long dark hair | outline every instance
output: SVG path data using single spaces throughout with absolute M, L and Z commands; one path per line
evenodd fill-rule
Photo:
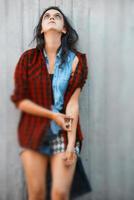
M 66 34 L 62 34 L 61 39 L 61 45 L 58 49 L 57 52 L 62 46 L 61 59 L 61 65 L 65 62 L 68 54 L 68 50 L 70 50 L 74 51 L 76 42 L 77 42 L 79 38 L 77 33 L 72 27 L 70 24 L 68 19 L 64 14 L 59 8 L 60 7 L 52 6 L 50 7 L 49 7 L 43 11 L 42 15 L 41 15 L 38 23 L 34 30 L 34 37 L 32 41 L 36 41 L 36 48 L 41 50 L 43 49 L 45 45 L 44 35 L 41 31 L 42 26 L 41 28 L 42 19 L 44 15 L 48 10 L 53 9 L 58 11 L 62 14 L 64 21 L 64 25 L 67 31 Z

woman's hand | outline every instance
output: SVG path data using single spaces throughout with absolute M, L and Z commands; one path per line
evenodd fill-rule
M 73 118 L 67 115 L 60 113 L 54 113 L 53 120 L 61 127 L 62 127 L 63 130 L 68 131 L 72 131 L 72 126 L 71 126 Z
M 72 165 L 76 162 L 77 156 L 75 152 L 74 151 L 70 151 L 66 150 L 63 155 L 63 159 L 66 166 L 68 167 Z

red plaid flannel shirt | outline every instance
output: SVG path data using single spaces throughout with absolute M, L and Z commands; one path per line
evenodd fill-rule
M 51 81 L 48 73 L 44 56 L 42 51 L 36 48 L 32 48 L 24 52 L 21 56 L 16 66 L 15 72 L 14 74 L 15 86 L 12 96 L 11 94 L 11 99 L 17 107 L 18 102 L 24 99 L 29 99 L 34 102 L 41 106 L 51 110 L 52 97 L 51 90 Z M 20 120 L 18 126 L 18 138 L 19 144 L 23 147 L 34 149 L 38 148 L 41 142 L 44 133 L 47 127 L 50 126 L 50 119 L 43 117 L 36 116 L 25 112 L 21 112 Z M 78 65 L 73 76 L 70 77 L 68 86 L 64 96 L 64 103 L 63 110 L 64 114 L 68 103 L 70 98 L 76 89 L 76 88 L 80 87 L 82 89 L 86 81 L 88 73 L 88 69 L 86 55 L 79 52 L 75 50 L 75 52 L 79 59 Z M 78 116 L 78 121 L 76 133 L 76 141 L 82 141 L 84 137 L 80 125 L 80 120 Z M 61 129 L 61 134 L 63 134 L 65 141 L 65 145 L 67 145 L 67 132 Z

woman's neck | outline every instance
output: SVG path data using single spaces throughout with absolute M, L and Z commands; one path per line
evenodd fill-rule
M 52 56 L 56 55 L 58 47 L 59 48 L 61 44 L 61 33 L 53 32 L 48 32 L 50 33 L 46 33 L 44 37 L 45 37 L 45 50 L 47 54 L 48 55 L 52 55 L 50 56 L 54 55 Z

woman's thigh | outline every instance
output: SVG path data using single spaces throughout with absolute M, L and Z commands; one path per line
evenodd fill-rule
M 36 195 L 37 194 L 41 193 L 45 195 L 46 193 L 45 189 L 46 187 L 46 181 L 45 179 L 47 170 L 48 162 L 48 157 L 37 152 L 32 150 L 27 149 L 20 154 L 22 155 L 20 155 L 24 170 L 26 182 L 27 183 L 27 187 L 29 195 L 34 194 Z
M 52 156 L 50 161 L 51 163 L 52 181 L 53 179 L 52 186 L 52 190 L 56 190 L 62 193 L 63 191 L 63 193 L 67 193 L 71 190 L 70 189 L 72 182 L 75 170 L 77 158 L 77 156 L 74 163 L 70 166 L 66 166 L 64 162 L 66 162 L 62 159 L 63 157 L 64 152 L 62 153 L 58 153 Z

